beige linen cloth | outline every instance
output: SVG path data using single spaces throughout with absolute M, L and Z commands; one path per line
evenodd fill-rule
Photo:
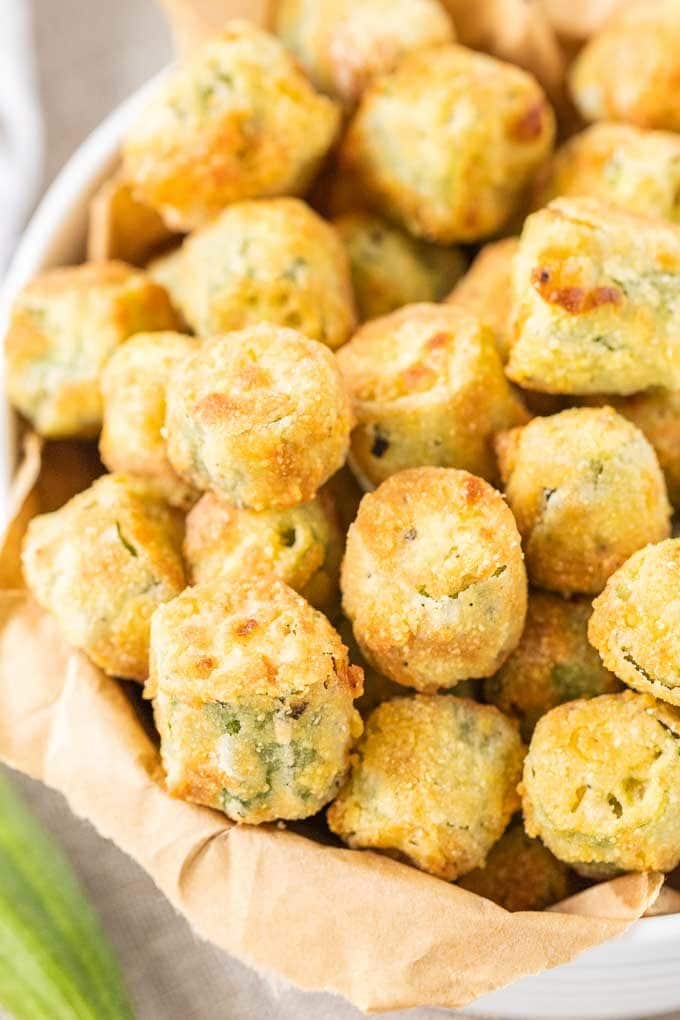
M 36 814 L 61 843 L 88 890 L 119 957 L 139 1020 L 358 1020 L 361 1015 L 353 1006 L 330 995 L 303 993 L 273 979 L 263 977 L 194 936 L 185 920 L 178 916 L 142 870 L 108 842 L 100 839 L 89 824 L 74 818 L 61 796 L 23 777 L 12 776 Z M 170 39 L 152 0 L 32 0 L 41 96 L 46 131 L 45 176 L 46 185 L 84 136 L 122 99 L 170 59 Z M 455 1014 L 441 1009 L 420 1009 L 398 1014 L 406 1020 L 434 1020 Z

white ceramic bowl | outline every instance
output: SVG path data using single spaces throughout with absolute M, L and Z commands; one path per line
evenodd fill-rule
M 525 980 L 485 997 L 464 1011 L 466 1015 L 537 1020 L 576 1018 L 583 1020 L 643 1018 L 680 1009 L 680 915 L 644 919 L 634 925 L 625 936 L 586 953 L 571 963 Z M 32 219 L 19 246 L 0 296 L 0 327 L 4 327 L 10 298 L 33 274 L 49 266 L 74 263 L 83 257 L 88 200 L 115 165 L 120 139 L 155 82 L 150 83 L 122 105 L 100 125 L 74 155 L 49 190 Z M 6 495 L 16 456 L 11 414 L 3 403 L 0 421 L 0 492 Z

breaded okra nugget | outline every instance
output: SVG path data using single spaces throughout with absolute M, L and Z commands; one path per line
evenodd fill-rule
M 174 303 L 194 331 L 200 335 L 210 335 L 267 321 L 299 330 L 335 349 L 347 340 L 356 323 L 348 257 L 337 232 L 302 201 L 291 197 L 267 200 L 238 202 L 222 212 L 213 222 L 192 234 L 179 251 L 155 262 L 154 275 L 167 286 Z
M 166 291 L 142 272 L 123 263 L 113 261 L 49 270 L 39 275 L 24 288 L 15 300 L 5 341 L 7 389 L 11 403 L 28 418 L 39 433 L 49 438 L 93 438 L 101 426 L 102 402 L 100 387 L 101 372 L 108 358 L 123 340 L 138 331 L 173 329 L 178 325 Z
M 567 595 L 577 592 L 599 594 L 609 577 L 632 553 L 648 543 L 666 538 L 670 532 L 670 511 L 665 484 L 654 450 L 639 429 L 608 406 L 603 408 L 572 408 L 547 418 L 535 418 L 526 426 L 498 435 L 496 445 L 506 496 L 522 536 L 529 577 L 535 585 Z
M 527 218 L 515 258 L 513 339 L 507 371 L 512 380 L 527 388 L 554 393 L 614 393 L 624 395 L 653 386 L 680 388 L 680 226 L 639 216 L 591 198 L 561 198 Z
M 119 471 L 143 477 L 172 505 L 186 508 L 196 501 L 197 493 L 178 476 L 167 459 L 164 432 L 167 381 L 174 367 L 196 349 L 198 342 L 194 338 L 175 332 L 138 333 L 116 349 L 104 368 L 101 385 L 104 405 L 102 433 L 100 439 L 100 454 L 105 465 L 112 471 Z
M 378 75 L 392 69 L 404 55 L 421 47 L 451 42 L 455 39 L 453 24 L 438 0 L 281 0 L 276 6 L 273 29 L 296 57 L 316 87 L 350 107 L 357 101 L 370 81 Z
M 35 517 L 30 524 L 23 545 L 23 564 L 26 583 L 41 606 L 53 614 L 65 638 L 109 674 L 142 681 L 148 676 L 149 622 L 155 607 L 179 594 L 185 583 L 181 554 L 182 529 L 180 516 L 170 509 L 138 478 L 116 474 L 103 476 L 55 512 Z
M 290 507 L 312 499 L 322 484 L 345 462 L 352 420 L 350 401 L 333 355 L 327 347 L 292 330 L 266 323 L 201 341 L 198 351 L 182 362 L 171 375 L 167 392 L 167 445 L 169 460 L 182 477 L 199 489 L 216 491 L 233 504 L 258 510 Z
M 631 3 L 621 4 L 602 29 L 584 47 L 571 69 L 570 82 L 571 94 L 581 114 L 589 121 L 609 119 L 628 122 L 643 127 L 680 131 L 680 94 L 678 90 L 678 52 L 680 48 L 680 2 L 676 0 L 636 0 Z
M 233 820 L 256 824 L 280 818 L 304 818 L 317 812 L 334 796 L 348 771 L 350 746 L 363 727 L 352 702 L 362 690 L 362 670 L 348 664 L 347 650 L 325 617 L 279 580 L 245 580 L 240 584 L 217 582 L 189 588 L 153 615 L 151 641 L 151 671 L 144 695 L 152 699 L 169 793 L 222 810 Z
M 680 137 L 670 132 L 646 131 L 630 125 L 601 122 L 593 125 L 568 140 L 557 152 L 545 171 L 535 193 L 535 207 L 539 208 L 558 196 L 588 196 L 620 206 L 634 213 L 667 219 L 676 223 L 680 221 Z
M 195 229 L 232 202 L 247 198 L 303 193 L 334 140 L 340 122 L 339 108 L 329 99 L 316 93 L 279 40 L 246 21 L 232 21 L 217 35 L 204 44 L 188 62 L 169 75 L 128 132 L 123 145 L 124 172 L 139 200 L 160 212 L 171 229 L 186 231 Z
M 515 725 L 494 708 L 448 695 L 419 695 L 383 702 L 368 718 L 364 736 L 358 745 L 349 780 L 327 812 L 330 828 L 351 847 L 389 850 L 424 870 L 450 881 L 483 864 L 489 850 L 503 832 L 520 802 L 516 790 L 525 753 Z
M 539 840 L 530 838 L 525 832 L 522 822 L 518 819 L 505 833 L 489 852 L 485 865 L 466 874 L 458 883 L 461 887 L 498 904 L 508 911 L 541 910 L 569 896 L 576 889 L 576 884 L 566 865 L 555 857 Z
M 588 634 L 592 643 L 599 652 L 605 665 L 629 686 L 675 705 L 680 705 L 680 539 L 675 538 L 649 545 L 633 554 L 609 579 L 602 594 L 594 601 Z
M 393 73 L 382 76 L 366 90 L 341 148 L 342 167 L 355 177 L 379 210 L 400 223 L 416 236 L 443 243 L 478 240 L 499 230 L 512 214 L 529 179 L 550 151 L 554 132 L 554 115 L 538 83 L 528 74 L 517 67 L 453 44 L 419 50 L 404 59 Z
M 375 668 L 395 681 L 422 691 L 453 687 L 461 680 L 493 675 L 519 642 L 526 612 L 527 588 L 520 538 L 512 515 L 501 495 L 483 480 L 464 471 L 427 467 L 399 472 L 362 500 L 357 519 L 349 530 L 341 580 L 344 607 L 361 650 Z
M 399 470 L 428 464 L 465 469 L 493 481 L 497 475 L 492 443 L 496 431 L 526 422 L 529 417 L 505 378 L 490 328 L 454 305 L 422 304 L 408 306 L 364 325 L 338 353 L 338 364 L 352 397 L 358 423 L 352 434 L 350 464 L 364 488 L 371 488 Z
M 558 858 L 583 870 L 670 871 L 680 862 L 680 712 L 646 695 L 625 692 L 570 702 L 553 709 L 538 722 L 525 763 L 522 791 L 525 824 L 529 836 L 538 836 Z
M 518 238 L 509 237 L 484 246 L 447 298 L 447 302 L 462 308 L 492 328 L 497 349 L 503 363 L 507 361 L 511 344 L 512 285 L 514 257 L 518 247 Z
M 312 501 L 290 509 L 257 511 L 231 506 L 213 493 L 205 493 L 187 516 L 184 552 L 193 583 L 232 582 L 248 577 L 277 577 L 301 594 L 313 605 L 322 609 L 331 609 L 337 604 L 339 575 L 344 543 L 344 536 L 328 493 L 322 489 Z
M 599 656 L 588 640 L 587 628 L 592 604 L 586 599 L 566 600 L 559 596 L 534 590 L 529 595 L 526 623 L 519 645 L 495 675 L 484 682 L 484 698 L 518 721 L 523 739 L 528 741 L 539 718 L 551 709 L 564 702 L 613 692 L 620 689 L 616 677 L 603 666 Z
M 363 321 L 387 314 L 407 304 L 441 300 L 464 270 L 464 257 L 459 249 L 439 247 L 416 239 L 379 217 L 367 212 L 357 211 L 338 217 L 334 222 L 348 253 L 353 286 L 359 315 Z

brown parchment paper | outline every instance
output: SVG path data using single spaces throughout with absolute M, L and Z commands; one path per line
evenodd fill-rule
M 275 972 L 304 988 L 337 992 L 369 1012 L 425 1005 L 458 1007 L 519 978 L 564 963 L 585 950 L 620 934 L 643 913 L 680 911 L 680 894 L 655 874 L 625 876 L 585 891 L 547 912 L 510 914 L 488 901 L 386 857 L 323 845 L 284 828 L 235 826 L 218 812 L 172 799 L 164 791 L 157 749 L 127 685 L 114 682 L 63 642 L 53 622 L 22 589 L 19 553 L 21 538 L 31 515 L 54 507 L 85 486 L 102 470 L 93 447 L 82 444 L 45 444 L 28 433 L 12 495 L 11 520 L 0 549 L 0 759 L 64 793 L 72 809 L 139 862 L 200 935 L 260 969 Z M 171 16 L 181 51 L 186 52 L 233 14 L 265 20 L 269 0 L 159 0 Z M 467 9 L 490 5 L 507 16 L 503 24 L 482 18 L 487 35 L 477 44 L 513 60 L 509 45 L 511 0 L 483 0 Z M 533 40 L 549 39 L 542 58 L 550 69 L 554 52 L 549 17 L 532 26 L 525 21 L 513 30 Z M 532 47 L 514 42 L 514 60 L 533 67 Z

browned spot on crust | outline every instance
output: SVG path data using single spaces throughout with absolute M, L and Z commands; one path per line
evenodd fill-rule
M 214 658 L 210 656 L 204 656 L 195 661 L 195 669 L 200 676 L 209 675 L 214 669 L 216 665 Z
M 429 339 L 425 345 L 427 349 L 438 349 L 446 346 L 450 336 L 445 332 L 438 332 Z
M 462 488 L 465 500 L 468 504 L 472 504 L 483 498 L 486 485 L 480 478 L 471 475 L 464 480 Z
M 608 304 L 618 305 L 622 302 L 623 296 L 620 288 L 609 286 L 600 286 L 588 289 L 576 286 L 560 286 L 554 283 L 551 271 L 543 267 L 534 267 L 531 274 L 531 281 L 533 286 L 547 303 L 560 306 L 570 314 L 577 315 L 583 314 L 603 305 Z
M 246 636 L 256 629 L 258 625 L 255 619 L 250 618 L 237 624 L 234 633 L 240 636 Z
M 347 672 L 348 683 L 351 690 L 359 692 L 363 690 L 364 673 L 362 668 L 354 665 L 350 665 Z
M 521 117 L 516 120 L 511 127 L 509 133 L 511 137 L 520 142 L 529 142 L 538 138 L 542 134 L 546 109 L 546 104 L 544 100 L 539 100 L 530 106 Z
M 267 656 L 262 656 L 262 662 L 267 681 L 275 685 L 277 678 L 277 669 L 275 665 Z
M 197 420 L 207 425 L 211 425 L 223 420 L 238 409 L 231 398 L 223 393 L 215 392 L 207 395 L 197 402 L 194 406 L 194 414 Z

